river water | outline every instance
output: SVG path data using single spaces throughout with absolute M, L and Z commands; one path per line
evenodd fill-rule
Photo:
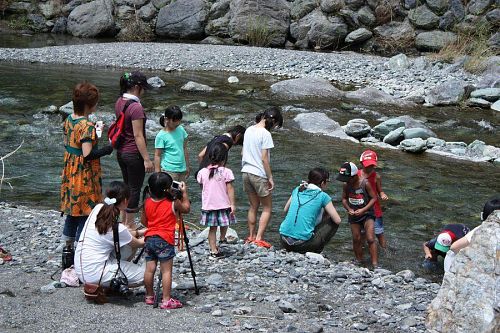
M 449 108 L 423 108 L 411 110 L 398 110 L 387 107 L 373 108 L 352 108 L 326 100 L 292 102 L 271 97 L 267 88 L 279 78 L 267 76 L 237 75 L 241 82 L 235 86 L 227 83 L 228 73 L 214 72 L 146 72 L 147 76 L 159 75 L 168 86 L 147 93 L 142 100 L 148 115 L 148 150 L 153 154 L 154 136 L 159 129 L 158 118 L 169 103 L 182 106 L 185 115 L 183 123 L 189 135 L 189 146 L 191 165 L 196 166 L 196 154 L 212 136 L 235 124 L 251 125 L 256 113 L 270 105 L 283 106 L 285 120 L 283 128 L 273 133 L 275 147 L 270 155 L 276 186 L 273 196 L 273 216 L 266 236 L 271 242 L 279 246 L 277 230 L 283 217 L 283 207 L 294 186 L 307 177 L 308 170 L 321 165 L 334 173 L 341 163 L 348 160 L 356 162 L 365 146 L 325 136 L 311 134 L 300 130 L 293 120 L 297 113 L 314 111 L 323 112 L 343 125 L 350 119 L 362 117 L 368 120 L 372 126 L 378 123 L 377 119 L 405 114 L 427 121 L 427 125 L 446 141 L 464 141 L 468 143 L 478 139 L 500 147 L 498 132 L 499 116 L 488 110 Z M 4 183 L 0 195 L 0 200 L 31 206 L 58 210 L 59 191 L 63 152 L 60 116 L 46 111 L 49 105 L 60 106 L 70 101 L 72 88 L 77 82 L 85 79 L 97 85 L 103 93 L 95 116 L 109 124 L 113 117 L 113 106 L 118 94 L 118 81 L 122 70 L 58 65 L 25 64 L 0 62 L 0 156 L 13 150 L 24 140 L 18 152 L 5 160 L 5 177 L 22 177 L 11 180 L 12 189 Z M 384 190 L 391 199 L 383 204 L 386 235 L 392 251 L 381 256 L 380 262 L 383 267 L 396 271 L 408 268 L 428 277 L 419 267 L 423 257 L 421 246 L 443 225 L 449 223 L 464 223 L 472 227 L 479 224 L 479 216 L 483 203 L 494 194 L 500 192 L 499 169 L 491 164 L 461 161 L 431 154 L 411 155 L 397 150 L 377 149 L 379 156 L 379 172 L 382 176 Z M 333 260 L 352 260 L 351 237 L 345 212 L 340 203 L 341 183 L 333 180 L 328 190 L 343 221 L 338 233 L 323 253 Z M 246 213 L 248 202 L 241 188 L 240 159 L 241 147 L 231 149 L 228 166 L 236 173 L 237 216 L 239 223 L 236 228 L 242 238 L 246 238 Z M 190 222 L 197 222 L 201 204 L 200 191 L 192 176 L 188 181 L 192 203 L 192 212 L 185 217 Z M 122 178 L 114 155 L 102 159 L 104 184 Z M 189 93 L 181 92 L 179 88 L 190 80 L 210 85 L 216 90 L 209 94 Z M 198 102 L 206 102 L 209 107 L 203 108 Z

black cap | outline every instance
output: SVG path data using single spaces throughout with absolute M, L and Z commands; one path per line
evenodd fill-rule
M 347 182 L 350 178 L 356 176 L 358 171 L 358 169 L 354 163 L 350 162 L 347 162 L 343 163 L 339 170 L 339 172 L 336 176 L 336 179 L 343 182 Z
M 482 221 L 486 220 L 489 215 L 494 211 L 496 210 L 500 210 L 500 199 L 498 198 L 495 198 L 491 199 L 485 203 L 483 210 L 481 214 L 481 219 Z
M 149 90 L 153 88 L 147 81 L 147 79 L 145 75 L 141 72 L 137 71 L 133 72 L 124 74 L 124 77 L 131 86 L 133 86 L 137 85 L 141 87 L 146 90 Z

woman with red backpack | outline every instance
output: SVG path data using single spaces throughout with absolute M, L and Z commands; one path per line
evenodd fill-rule
M 137 71 L 124 73 L 120 79 L 120 96 L 115 104 L 115 110 L 117 118 L 123 113 L 123 127 L 121 130 L 119 144 L 114 146 L 117 150 L 117 159 L 122 173 L 123 179 L 130 189 L 130 197 L 123 221 L 124 224 L 130 227 L 134 225 L 135 214 L 139 208 L 139 204 L 140 194 L 146 172 L 154 172 L 154 166 L 152 161 L 149 156 L 146 146 L 146 137 L 145 133 L 146 115 L 140 101 L 140 97 L 144 94 L 144 91 L 153 88 L 147 82 L 146 76 L 142 73 Z

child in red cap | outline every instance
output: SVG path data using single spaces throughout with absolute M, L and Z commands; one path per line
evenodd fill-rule
M 360 161 L 363 167 L 362 169 L 358 171 L 358 176 L 362 179 L 367 179 L 372 188 L 377 193 L 376 201 L 374 205 L 375 221 L 374 227 L 376 236 L 381 247 L 385 250 L 387 249 L 387 243 L 384 235 L 383 214 L 380 203 L 379 198 L 383 200 L 388 200 L 388 196 L 383 192 L 381 184 L 381 176 L 374 170 L 377 166 L 378 158 L 377 153 L 371 150 L 365 150 L 360 157 Z

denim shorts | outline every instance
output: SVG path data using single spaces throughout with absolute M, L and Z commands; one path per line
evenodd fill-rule
M 145 246 L 146 258 L 145 256 L 146 261 L 157 261 L 164 262 L 169 260 L 175 257 L 175 250 L 174 246 L 170 244 L 160 237 L 158 236 L 150 236 L 146 238 Z
M 381 217 L 377 217 L 374 222 L 374 229 L 375 235 L 379 235 L 384 233 L 384 229 L 383 218 Z

